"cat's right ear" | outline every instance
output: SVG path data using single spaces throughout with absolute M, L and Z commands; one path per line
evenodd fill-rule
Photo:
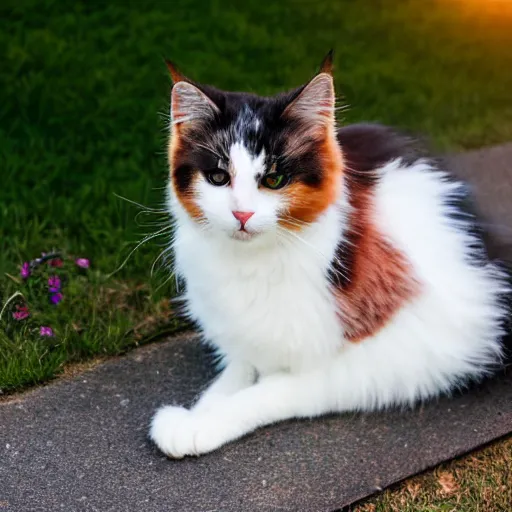
M 329 73 L 322 71 L 311 80 L 302 90 L 298 95 L 286 108 L 283 113 L 283 116 L 294 118 L 304 121 L 313 129 L 334 125 L 335 97 L 333 78 Z
M 165 63 L 168 69 L 170 75 L 174 84 L 181 81 L 189 81 L 179 70 L 175 63 L 167 59 L 165 59 Z
M 173 62 L 165 60 L 173 81 L 173 85 L 171 95 L 171 121 L 173 125 L 178 125 L 191 126 L 196 123 L 210 119 L 219 112 L 217 105 L 204 93 L 181 73 Z

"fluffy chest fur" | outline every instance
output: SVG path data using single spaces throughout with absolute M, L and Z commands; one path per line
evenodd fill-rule
M 343 207 L 336 204 L 319 221 L 298 235 L 281 232 L 276 233 L 275 244 L 269 245 L 248 244 L 236 240 L 228 241 L 198 228 L 181 215 L 175 249 L 177 271 L 186 278 L 188 309 L 190 316 L 199 323 L 207 339 L 213 342 L 227 358 L 249 361 L 262 373 L 286 369 L 300 369 L 316 365 L 318 361 L 332 356 L 343 344 L 342 328 L 336 313 L 336 301 L 329 288 L 328 269 L 342 235 Z

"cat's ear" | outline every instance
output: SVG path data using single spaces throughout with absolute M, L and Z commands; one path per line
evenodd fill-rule
M 185 81 L 179 81 L 173 86 L 171 96 L 171 120 L 173 125 L 195 123 L 208 120 L 215 116 L 220 111 L 212 100 L 198 88 L 194 85 Z
M 165 60 L 173 81 L 173 85 L 171 95 L 171 121 L 173 125 L 189 125 L 210 119 L 220 111 L 217 105 L 203 92 L 180 72 L 173 62 Z
M 321 71 L 306 85 L 298 95 L 284 110 L 283 116 L 303 121 L 312 126 L 322 127 L 333 126 L 335 117 L 335 95 L 333 78 L 329 72 Z
M 331 49 L 324 58 L 320 66 L 319 72 L 300 92 L 291 102 L 286 108 L 283 113 L 284 116 L 302 120 L 316 127 L 334 125 L 335 117 L 335 93 L 332 73 L 333 69 L 333 59 L 334 51 Z
M 165 63 L 168 69 L 170 75 L 174 84 L 181 81 L 189 81 L 180 71 L 174 62 L 171 61 L 167 59 L 165 59 Z
M 333 65 L 334 51 L 335 50 L 331 49 L 324 58 L 321 63 L 319 73 L 326 73 L 332 76 L 333 72 Z

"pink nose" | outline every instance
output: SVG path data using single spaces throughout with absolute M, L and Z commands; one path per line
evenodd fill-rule
M 254 212 L 249 212 L 233 211 L 232 213 L 235 218 L 240 221 L 241 225 L 241 229 L 244 229 L 245 225 L 249 219 L 253 216 Z

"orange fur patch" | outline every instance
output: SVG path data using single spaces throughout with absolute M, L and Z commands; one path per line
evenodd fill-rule
M 339 305 L 341 319 L 345 329 L 345 338 L 356 343 L 374 334 L 382 328 L 404 304 L 419 292 L 419 283 L 413 278 L 411 266 L 404 255 L 392 246 L 379 231 L 373 220 L 373 210 L 371 189 L 359 189 L 350 190 L 354 211 L 352 215 L 348 236 L 352 232 L 355 244 L 350 281 L 345 288 L 336 290 L 335 294 Z
M 324 177 L 319 187 L 312 187 L 300 182 L 294 183 L 282 190 L 290 205 L 286 218 L 279 220 L 280 225 L 290 230 L 300 230 L 303 223 L 310 223 L 316 220 L 339 196 L 340 179 L 343 167 L 341 151 L 334 135 L 330 129 L 328 135 L 325 140 L 319 147 L 318 151 L 321 158 Z
M 181 204 L 192 218 L 198 221 L 204 219 L 204 215 L 201 209 L 195 200 L 193 192 L 194 190 L 194 183 L 192 183 L 187 192 L 180 191 L 175 185 L 173 174 L 174 165 L 177 160 L 177 156 L 181 150 L 180 141 L 180 126 L 173 126 L 172 135 L 169 141 L 168 150 L 169 166 L 170 164 L 171 181 L 173 190 Z M 193 179 L 193 180 L 197 180 L 198 176 L 197 172 Z

